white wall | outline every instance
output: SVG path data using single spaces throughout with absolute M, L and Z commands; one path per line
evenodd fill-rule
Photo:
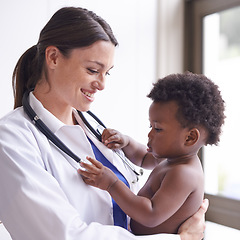
M 180 73 L 183 71 L 184 63 L 183 64 L 184 56 L 183 57 L 184 49 L 184 4 L 184 0 L 158 0 L 158 31 L 157 35 L 158 39 L 157 52 L 158 50 L 157 59 L 157 77 L 163 77 L 169 74 L 174 73 Z

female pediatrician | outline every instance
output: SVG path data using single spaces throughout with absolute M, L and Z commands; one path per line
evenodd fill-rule
M 104 89 L 106 76 L 113 66 L 114 53 L 117 42 L 108 24 L 101 18 L 86 9 L 68 7 L 57 11 L 43 29 L 40 34 L 38 43 L 25 52 L 17 63 L 13 76 L 13 81 L 15 97 L 15 110 L 11 112 L 0 120 L 0 218 L 14 240 L 62 240 L 97 239 L 101 240 L 114 239 L 133 239 L 168 239 L 197 240 L 202 238 L 204 229 L 204 215 L 207 208 L 206 202 L 195 215 L 183 224 L 178 235 L 135 236 L 125 229 L 126 225 L 126 217 L 111 199 L 107 192 L 86 185 L 77 171 L 79 164 L 53 144 L 32 122 L 22 107 L 22 100 L 24 92 L 31 91 L 27 99 L 31 108 L 53 133 L 78 156 L 83 160 L 88 156 L 104 158 L 113 165 L 124 180 L 132 189 L 135 177 L 131 170 L 114 153 L 95 138 L 84 125 L 76 110 L 87 111 L 94 100 L 94 93 Z

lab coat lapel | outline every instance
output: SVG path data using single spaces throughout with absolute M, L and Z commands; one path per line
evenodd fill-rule
M 68 126 L 66 125 L 60 128 L 56 133 L 57 136 L 63 141 L 66 146 L 71 146 L 71 151 L 75 153 L 77 156 L 81 158 L 81 160 L 87 162 L 86 157 L 89 156 L 94 158 L 94 154 L 90 144 L 85 133 L 81 127 L 82 126 L 76 125 L 78 126 Z M 77 170 L 79 168 L 79 164 L 69 156 L 67 154 L 66 156 L 70 164 L 74 166 Z
M 108 148 L 97 139 L 85 125 L 80 118 L 76 112 L 75 115 L 75 116 L 79 124 L 82 128 L 88 137 L 92 140 L 95 145 L 102 153 L 118 170 L 118 171 L 122 173 L 128 181 L 130 183 L 131 183 L 134 177 L 132 171 L 127 167 L 125 163 L 123 163 L 122 159 L 115 154 L 112 150 Z

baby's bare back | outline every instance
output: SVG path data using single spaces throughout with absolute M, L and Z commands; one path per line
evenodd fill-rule
M 131 220 L 131 229 L 134 234 L 139 235 L 146 235 L 160 233 L 177 233 L 179 227 L 182 223 L 196 212 L 199 208 L 203 200 L 204 186 L 203 174 L 202 169 L 200 163 L 193 162 L 189 166 L 185 165 L 183 166 L 184 168 L 189 167 L 189 171 L 186 172 L 190 174 L 183 174 L 183 183 L 181 188 L 177 187 L 176 189 L 174 185 L 169 184 L 169 187 L 173 188 L 172 190 L 176 192 L 173 197 L 171 197 L 171 205 L 169 205 L 163 202 L 163 204 L 159 203 L 159 207 L 164 209 L 165 213 L 167 207 L 171 211 L 171 206 L 177 210 L 166 219 L 157 226 L 153 227 L 148 227 L 144 226 L 132 219 Z M 175 166 L 169 166 L 169 164 L 163 162 L 153 170 L 143 188 L 139 191 L 138 195 L 146 197 L 152 199 L 155 194 L 160 194 L 161 186 L 164 181 L 167 174 L 175 168 Z M 184 181 L 187 181 L 186 187 L 190 184 L 192 191 L 190 190 L 187 195 L 184 186 Z M 177 165 L 177 171 L 181 171 L 181 166 Z M 181 195 L 180 192 L 185 192 Z

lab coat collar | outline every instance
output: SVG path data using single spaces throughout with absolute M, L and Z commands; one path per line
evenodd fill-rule
M 39 117 L 48 127 L 53 133 L 56 133 L 59 129 L 65 125 L 63 122 L 62 122 L 46 109 L 45 109 L 40 101 L 34 96 L 33 92 L 30 92 L 29 97 L 29 103 L 31 107 L 32 107 Z

